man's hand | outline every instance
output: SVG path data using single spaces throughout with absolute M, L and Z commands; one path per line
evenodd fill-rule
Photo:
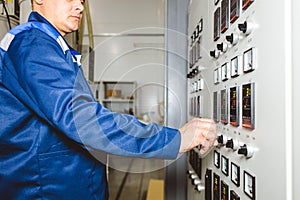
M 178 130 L 181 132 L 181 140 L 180 153 L 182 153 L 188 151 L 193 148 L 199 145 L 202 145 L 200 152 L 200 154 L 204 154 L 207 153 L 210 148 L 213 147 L 216 141 L 217 135 L 217 131 L 216 126 L 213 120 L 209 119 L 199 118 L 194 118 L 188 122 L 182 127 Z

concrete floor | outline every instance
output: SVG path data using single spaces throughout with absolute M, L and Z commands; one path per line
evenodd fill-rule
M 110 200 L 145 200 L 147 195 L 147 190 L 150 179 L 164 179 L 164 161 L 155 159 L 143 159 L 129 158 L 114 156 L 109 156 L 109 160 L 108 179 L 109 184 Z

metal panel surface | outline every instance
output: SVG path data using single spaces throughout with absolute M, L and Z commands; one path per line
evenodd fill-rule
M 197 40 L 201 37 L 200 51 L 204 52 L 200 58 L 192 58 L 187 66 L 188 72 L 188 90 L 187 90 L 189 110 L 192 105 L 190 99 L 202 95 L 204 117 L 213 117 L 213 93 L 238 86 L 240 95 L 239 99 L 240 119 L 240 126 L 235 126 L 229 123 L 217 122 L 218 132 L 224 141 L 202 160 L 202 176 L 205 177 L 206 168 L 220 176 L 220 180 L 228 185 L 229 191 L 233 191 L 242 199 L 259 199 L 286 200 L 298 199 L 299 194 L 296 188 L 300 181 L 294 177 L 299 177 L 299 159 L 296 158 L 300 148 L 295 144 L 299 139 L 299 128 L 295 124 L 299 117 L 298 109 L 299 93 L 296 89 L 300 83 L 296 76 L 300 70 L 296 67 L 298 62 L 297 55 L 299 51 L 298 39 L 299 27 L 296 23 L 300 16 L 295 9 L 295 5 L 300 4 L 294 0 L 272 2 L 255 0 L 232 0 L 227 3 L 232 12 L 238 11 L 238 17 L 230 22 L 227 30 L 220 34 L 220 38 L 216 39 L 214 30 L 216 18 L 214 13 L 218 8 L 225 10 L 225 1 L 215 1 L 201 0 L 191 2 L 189 6 L 189 24 L 188 28 L 189 42 L 189 56 L 192 52 Z M 234 73 L 234 76 L 224 76 L 223 66 L 237 56 L 242 57 L 242 66 L 240 73 Z M 229 160 L 229 174 L 221 172 L 222 166 L 219 168 L 214 165 L 214 150 Z M 201 190 L 195 193 L 194 186 L 188 180 L 188 199 L 205 199 L 205 192 Z M 231 163 L 240 167 L 240 183 L 238 187 L 232 179 Z M 251 102 L 251 121 L 253 125 L 242 124 L 243 112 L 247 112 L 246 106 L 250 106 Z M 194 91 L 193 84 L 200 78 L 204 79 L 205 84 L 204 90 Z M 253 84 L 252 95 L 248 100 L 245 92 L 243 97 L 242 87 L 248 84 Z M 214 79 L 214 70 L 221 68 L 221 79 L 217 83 Z M 204 21 L 202 32 L 194 34 L 200 20 Z M 235 3 L 240 4 L 240 9 L 236 10 Z M 195 117 L 195 113 L 189 113 L 189 118 Z M 225 193 L 219 199 L 227 199 Z M 204 178 L 202 178 L 200 185 L 204 186 Z M 189 170 L 194 170 L 189 164 Z

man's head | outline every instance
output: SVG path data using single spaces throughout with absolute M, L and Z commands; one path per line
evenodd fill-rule
M 84 8 L 83 5 L 85 1 L 86 0 L 30 0 L 32 1 L 32 5 L 33 11 L 37 12 L 47 19 L 61 34 L 63 36 L 68 33 L 75 31 L 79 28 L 80 22 L 82 17 L 82 13 Z

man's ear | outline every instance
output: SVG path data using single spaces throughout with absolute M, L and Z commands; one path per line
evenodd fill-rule
M 45 0 L 33 0 L 35 4 L 36 3 L 38 5 L 42 5 L 44 1 Z

